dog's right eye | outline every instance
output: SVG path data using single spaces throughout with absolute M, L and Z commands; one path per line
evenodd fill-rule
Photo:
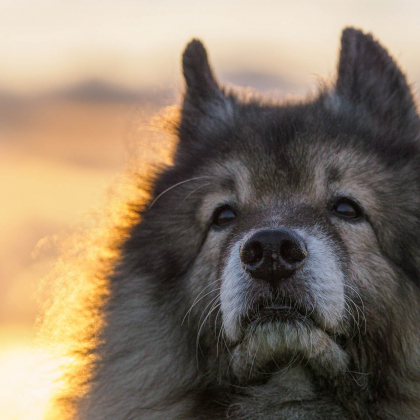
M 233 209 L 228 205 L 223 205 L 215 210 L 212 220 L 213 225 L 215 225 L 219 227 L 225 227 L 236 219 L 236 215 Z
M 351 220 L 357 220 L 361 218 L 363 214 L 361 209 L 360 209 L 359 205 L 350 199 L 345 197 L 339 197 L 333 205 L 332 210 L 334 214 L 344 219 Z

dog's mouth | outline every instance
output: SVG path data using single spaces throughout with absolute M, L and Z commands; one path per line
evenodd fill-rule
M 258 302 L 252 306 L 247 315 L 245 316 L 243 325 L 244 325 L 248 328 L 254 328 L 265 324 L 286 322 L 290 323 L 299 322 L 303 322 L 308 326 L 313 323 L 311 316 L 311 311 L 307 308 L 297 303 L 290 300 L 289 302 L 281 301 L 268 303 L 266 302 Z
M 347 340 L 345 336 L 341 334 L 338 334 L 321 327 L 314 319 L 312 316 L 314 309 L 308 310 L 310 309 L 292 302 L 288 304 L 281 302 L 263 305 L 259 304 L 255 305 L 249 312 L 244 321 L 245 330 L 249 333 L 251 333 L 261 327 L 279 323 L 304 326 L 309 329 L 320 329 L 341 348 L 345 348 Z
M 272 303 L 274 304 L 264 305 L 259 304 L 252 308 L 247 317 L 246 325 L 250 328 L 270 323 L 283 322 L 295 322 L 299 321 L 309 323 L 310 319 L 308 316 L 308 311 L 305 310 L 296 305 L 288 305 L 281 303 Z
M 346 338 L 340 334 L 337 334 L 324 328 L 316 322 L 313 316 L 314 308 L 308 308 L 302 305 L 292 301 L 291 301 L 286 304 L 285 302 L 268 303 L 259 303 L 253 306 L 243 321 L 243 325 L 248 333 L 251 333 L 260 327 L 271 324 L 284 323 L 304 326 L 309 329 L 320 329 L 341 347 L 345 346 Z

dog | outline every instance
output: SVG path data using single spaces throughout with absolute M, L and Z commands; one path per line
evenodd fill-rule
M 78 383 L 78 396 L 60 397 L 69 407 L 66 412 L 81 420 L 127 419 L 238 420 L 420 419 L 420 120 L 408 82 L 395 62 L 373 36 L 351 27 L 343 30 L 336 82 L 305 101 L 276 102 L 221 87 L 212 72 L 204 45 L 196 39 L 187 44 L 182 61 L 186 87 L 176 126 L 177 140 L 172 163 L 161 169 L 147 183 L 148 197 L 134 205 L 124 227 L 116 226 L 118 241 L 100 284 L 102 298 L 85 303 L 86 317 L 98 322 L 94 332 L 80 324 L 81 337 L 91 334 L 89 343 L 75 348 L 84 368 L 69 378 Z

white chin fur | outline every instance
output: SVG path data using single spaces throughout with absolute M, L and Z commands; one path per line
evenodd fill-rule
M 236 376 L 240 378 L 245 376 L 251 379 L 255 376 L 259 376 L 259 369 L 272 361 L 282 370 L 297 363 L 307 365 L 322 374 L 327 372 L 330 377 L 345 371 L 349 358 L 346 352 L 323 331 L 317 328 L 310 328 L 299 322 L 293 323 L 270 323 L 259 326 L 240 343 L 234 349 L 232 353 L 232 369 Z

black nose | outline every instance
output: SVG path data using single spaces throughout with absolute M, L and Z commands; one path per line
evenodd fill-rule
M 286 228 L 280 228 L 278 229 L 261 229 L 245 240 L 242 244 L 240 250 L 240 256 L 243 266 L 250 275 L 255 278 L 270 281 L 274 281 L 290 277 L 299 267 L 303 265 L 307 254 L 307 250 L 304 240 L 295 232 Z

